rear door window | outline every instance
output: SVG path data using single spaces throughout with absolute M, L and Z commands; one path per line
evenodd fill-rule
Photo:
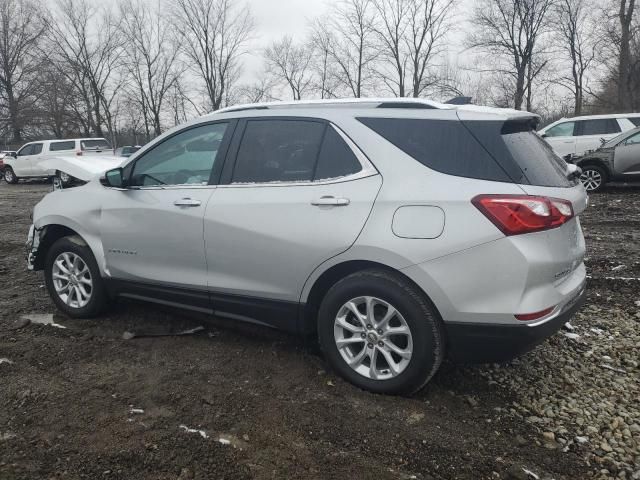
M 63 141 L 59 142 L 51 142 L 49 148 L 50 151 L 55 151 L 74 150 L 75 148 L 75 141 Z
M 505 171 L 465 127 L 461 122 L 454 120 L 437 120 L 394 118 L 359 118 L 358 120 L 422 164 L 432 169 L 442 173 L 464 177 L 506 182 L 511 180 Z
M 582 120 L 577 122 L 577 136 L 598 135 L 618 134 L 621 130 L 617 120 L 613 119 L 592 119 L 590 120 Z
M 544 134 L 547 137 L 569 137 L 574 136 L 574 130 L 575 122 L 565 122 L 554 126 L 548 129 Z
M 632 122 L 636 127 L 640 127 L 640 117 L 629 117 L 628 120 Z
M 322 122 L 299 120 L 262 119 L 247 121 L 238 151 L 232 178 L 232 183 L 306 182 L 312 181 L 326 125 Z
M 319 181 L 348 176 L 362 171 L 362 166 L 351 149 L 336 130 L 332 126 L 328 126 L 326 131 L 319 156 L 315 174 L 313 178 L 314 181 Z

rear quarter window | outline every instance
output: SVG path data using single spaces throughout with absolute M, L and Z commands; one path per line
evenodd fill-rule
M 500 165 L 491 156 L 465 127 L 461 122 L 453 120 L 404 119 L 399 118 L 358 118 L 359 121 L 425 166 L 442 173 L 464 177 L 506 182 L 512 180 Z
M 518 122 L 488 121 L 453 121 L 418 119 L 358 118 L 361 122 L 424 165 L 439 172 L 468 178 L 542 186 L 563 187 L 573 186 L 566 176 L 566 164 L 533 130 L 530 120 Z

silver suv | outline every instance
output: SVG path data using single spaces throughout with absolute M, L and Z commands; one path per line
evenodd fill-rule
M 578 218 L 587 203 L 586 191 L 559 157 L 533 132 L 537 117 L 517 111 L 454 106 L 415 100 L 354 100 L 245 106 L 214 113 L 167 132 L 131 156 L 128 163 L 79 188 L 51 192 L 35 208 L 27 249 L 30 268 L 45 271 L 46 286 L 58 308 L 71 317 L 95 317 L 117 296 L 153 302 L 317 336 L 329 363 L 338 373 L 361 388 L 376 392 L 409 393 L 418 390 L 434 375 L 446 354 L 459 361 L 502 361 L 527 350 L 557 330 L 580 306 L 585 286 L 584 241 Z

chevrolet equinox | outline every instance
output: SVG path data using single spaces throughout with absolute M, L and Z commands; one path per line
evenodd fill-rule
M 587 205 L 586 191 L 565 164 L 535 132 L 536 115 L 504 109 L 447 105 L 425 100 L 370 99 L 252 105 L 225 109 L 170 130 L 136 152 L 119 167 L 78 188 L 53 191 L 36 206 L 27 244 L 29 269 L 43 270 L 48 290 L 57 307 L 70 317 L 96 317 L 115 297 L 126 297 L 284 329 L 306 335 L 315 334 L 330 365 L 352 384 L 374 392 L 405 394 L 419 390 L 434 375 L 446 354 L 458 361 L 490 362 L 506 360 L 528 350 L 556 331 L 582 304 L 585 282 L 584 241 L 578 217 Z

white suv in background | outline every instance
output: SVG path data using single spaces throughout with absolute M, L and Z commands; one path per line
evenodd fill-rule
M 584 155 L 587 151 L 594 150 L 600 147 L 602 143 L 602 139 L 609 140 L 621 133 L 640 126 L 640 114 L 640 113 L 581 116 L 568 119 L 563 118 L 539 130 L 538 133 L 542 136 L 558 155 L 564 158 Z
M 16 152 L 15 156 L 8 156 L 4 158 L 4 177 L 7 183 L 16 183 L 23 178 L 38 178 L 55 176 L 58 172 L 52 171 L 42 164 L 44 160 L 58 156 L 81 155 L 107 152 L 111 150 L 109 142 L 103 138 L 79 138 L 81 139 L 49 140 L 27 143 Z

